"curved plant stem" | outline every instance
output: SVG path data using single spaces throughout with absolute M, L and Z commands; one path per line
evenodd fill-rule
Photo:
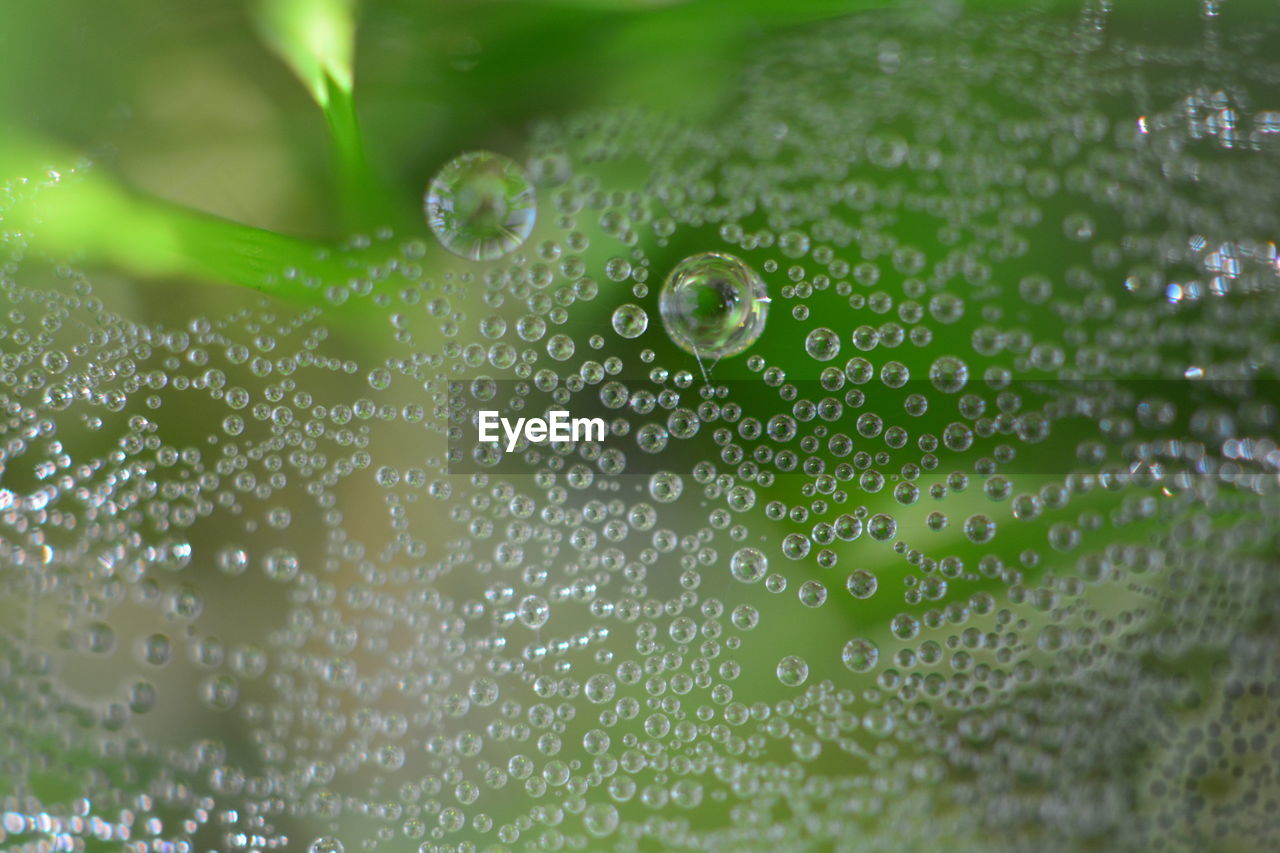
M 259 0 L 255 7 L 255 18 L 264 40 L 290 67 L 309 92 L 323 113 L 335 148 L 339 197 L 345 228 L 359 230 L 386 224 L 390 196 L 370 165 L 366 156 L 354 100 L 355 0 Z

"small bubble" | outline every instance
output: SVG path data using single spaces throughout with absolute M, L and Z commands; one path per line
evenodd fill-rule
M 802 534 L 796 533 L 792 533 L 785 536 L 782 543 L 782 548 L 784 555 L 791 559 L 796 560 L 801 559 L 808 555 L 811 547 L 811 543 L 809 538 Z
M 878 541 L 889 541 L 897 535 L 897 521 L 892 517 L 883 513 L 877 513 L 868 520 L 867 529 L 872 538 Z
M 244 549 L 233 546 L 226 546 L 218 551 L 215 560 L 217 566 L 224 574 L 231 575 L 243 574 L 248 567 L 249 557 Z
M 964 361 L 953 356 L 942 356 L 933 362 L 929 370 L 929 377 L 932 384 L 939 392 L 950 394 L 957 393 L 965 387 L 969 377 L 968 368 Z
M 219 675 L 208 678 L 200 686 L 200 696 L 204 703 L 210 708 L 217 711 L 227 711 L 234 707 L 238 699 L 239 689 L 237 681 L 229 675 Z
M 169 663 L 172 658 L 172 644 L 168 636 L 162 633 L 154 633 L 138 641 L 138 655 L 142 661 L 152 666 L 163 666 Z
M 619 336 L 629 339 L 637 338 L 647 330 L 649 320 L 647 312 L 638 305 L 629 303 L 618 306 L 612 314 L 612 327 Z
M 539 596 L 530 595 L 523 598 L 520 603 L 517 614 L 520 621 L 529 628 L 539 628 L 548 621 L 550 614 L 550 609 L 546 600 Z
M 345 848 L 341 841 L 331 836 L 325 836 L 315 839 L 308 848 L 308 853 L 345 853 Z
M 846 588 L 853 597 L 860 599 L 868 599 L 874 595 L 878 587 L 878 580 L 874 574 L 864 569 L 859 569 L 851 573 L 846 580 Z
M 977 514 L 969 517 L 965 522 L 964 527 L 965 537 L 975 544 L 984 544 L 990 541 L 994 537 L 996 530 L 996 523 L 986 515 Z
M 594 838 L 604 838 L 615 832 L 619 825 L 620 819 L 616 807 L 608 803 L 594 803 L 586 808 L 582 813 L 583 826 L 587 833 Z
M 841 346 L 839 335 L 831 329 L 824 327 L 818 327 L 809 332 L 805 341 L 805 350 L 813 358 L 819 361 L 829 361 L 839 355 Z
M 807 607 L 814 608 L 822 606 L 826 602 L 828 593 L 825 586 L 821 583 L 817 581 L 810 580 L 802 584 L 798 591 L 798 596 L 801 603 Z
M 790 655 L 782 658 L 776 666 L 776 675 L 779 681 L 785 686 L 794 687 L 801 685 L 806 681 L 809 675 L 809 666 L 801 657 Z
M 572 338 L 564 334 L 556 334 L 549 337 L 546 347 L 548 354 L 557 361 L 564 361 L 572 357 L 576 350 L 576 346 Z
M 842 649 L 842 661 L 849 670 L 856 673 L 865 673 L 875 668 L 878 662 L 879 652 L 878 646 L 872 640 L 861 638 L 855 638 L 848 641 Z
M 745 583 L 755 583 L 764 577 L 768 569 L 768 559 L 761 551 L 753 547 L 744 547 L 735 552 L 731 558 L 730 565 L 731 574 L 738 580 Z
M 890 627 L 893 634 L 900 639 L 905 640 L 913 639 L 919 634 L 921 627 L 920 622 L 908 613 L 900 613 L 891 620 Z
M 678 475 L 671 472 L 663 471 L 651 475 L 649 482 L 649 494 L 660 503 L 669 503 L 677 500 L 683 491 L 683 479 Z

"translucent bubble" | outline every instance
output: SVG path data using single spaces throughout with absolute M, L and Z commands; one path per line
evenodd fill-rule
M 130 710 L 136 714 L 146 713 L 154 709 L 158 700 L 158 692 L 153 684 L 147 681 L 139 680 L 130 685 L 128 692 L 128 699 Z
M 751 346 L 763 333 L 770 299 L 765 283 L 754 270 L 732 255 L 710 252 L 688 257 L 673 268 L 663 285 L 659 300 L 660 315 L 668 335 L 682 349 L 700 356 L 720 358 L 736 355 Z
M 546 348 L 549 355 L 557 361 L 564 361 L 572 357 L 576 349 L 576 346 L 572 338 L 564 334 L 557 334 L 552 336 L 548 340 Z
M 265 556 L 263 563 L 264 571 L 268 578 L 276 581 L 285 582 L 292 580 L 298 573 L 301 564 L 293 552 L 283 548 L 274 549 Z
M 589 835 L 596 838 L 603 838 L 612 834 L 617 828 L 619 824 L 619 815 L 616 807 L 608 803 L 594 803 L 583 810 L 582 817 L 584 828 Z
M 618 306 L 612 314 L 612 327 L 619 336 L 629 339 L 637 338 L 647 330 L 649 320 L 647 312 L 638 305 L 628 303 Z
M 932 296 L 928 305 L 931 315 L 938 321 L 945 324 L 954 323 L 964 315 L 965 304 L 961 298 L 950 293 L 944 292 Z
M 229 675 L 221 675 L 208 678 L 200 685 L 200 697 L 209 708 L 219 711 L 228 711 L 236 704 L 239 694 L 239 687 L 237 681 Z
M 748 631 L 754 629 L 759 623 L 759 613 L 755 608 L 747 604 L 740 604 L 734 608 L 731 614 L 731 619 L 733 623 L 739 630 Z
M 517 613 L 519 620 L 529 628 L 539 628 L 549 620 L 550 608 L 546 600 L 536 595 L 528 595 L 521 600 Z
M 669 503 L 677 500 L 683 491 L 683 480 L 679 475 L 666 471 L 662 471 L 654 474 L 650 477 L 648 487 L 650 495 L 657 501 L 661 503 Z
M 172 659 L 172 645 L 168 636 L 162 633 L 154 633 L 139 640 L 137 650 L 139 658 L 144 662 L 153 666 L 164 666 Z
M 491 260 L 513 251 L 525 242 L 532 230 L 536 216 L 536 202 L 534 190 L 524 170 L 510 158 L 487 151 L 475 151 L 460 155 L 444 166 L 431 181 L 424 202 L 426 219 L 439 240 L 451 253 L 472 260 Z
M 890 627 L 893 634 L 900 639 L 907 640 L 913 639 L 919 634 L 921 626 L 919 620 L 906 613 L 900 613 L 891 620 Z
M 859 569 L 851 573 L 846 580 L 846 588 L 853 597 L 860 599 L 868 599 L 874 595 L 878 587 L 878 580 L 874 574 L 864 569 Z
M 822 606 L 827 601 L 827 591 L 825 586 L 818 581 L 810 580 L 802 584 L 798 591 L 798 597 L 802 604 L 808 607 L 814 608 Z
M 875 539 L 879 541 L 887 541 L 893 539 L 897 534 L 897 522 L 893 517 L 883 513 L 877 513 L 870 518 L 867 524 L 868 533 Z
M 782 658 L 776 666 L 776 676 L 783 685 L 793 687 L 803 684 L 809 676 L 809 668 L 807 663 L 803 658 L 793 655 Z
M 605 271 L 606 277 L 615 282 L 621 282 L 626 280 L 632 273 L 632 266 L 625 258 L 615 257 L 606 262 Z
M 855 347 L 862 351 L 869 351 L 875 348 L 880 342 L 880 333 L 874 328 L 868 325 L 861 325 L 854 330 L 851 336 L 851 340 Z M 858 378 L 852 381 L 859 382 Z M 859 361 L 859 367 L 863 363 Z M 860 381 L 866 381 L 866 378 Z
M 730 572 L 736 579 L 745 583 L 755 583 L 764 577 L 768 569 L 768 559 L 761 551 L 753 547 L 745 547 L 736 551 L 730 559 Z
M 658 424 L 646 424 L 637 431 L 636 440 L 640 449 L 648 453 L 659 453 L 667 446 L 669 438 L 669 432 Z
M 1040 412 L 1029 412 L 1020 416 L 1015 420 L 1014 427 L 1016 435 L 1023 441 L 1032 444 L 1038 443 L 1047 438 L 1050 432 L 1050 420 Z
M 856 673 L 864 673 L 874 669 L 878 662 L 879 654 L 878 646 L 872 640 L 861 638 L 855 638 L 848 641 L 842 649 L 842 661 L 848 669 Z
M 969 374 L 968 368 L 964 361 L 953 356 L 942 356 L 933 362 L 929 370 L 929 378 L 934 387 L 942 393 L 957 393 L 964 388 L 968 380 Z
M 782 549 L 784 555 L 791 559 L 801 559 L 809 554 L 811 546 L 811 542 L 808 537 L 798 533 L 792 533 L 786 535 L 783 540 Z
M 880 374 L 881 380 L 887 387 L 895 389 L 901 388 L 910 380 L 910 372 L 906 365 L 898 361 L 889 361 L 882 366 Z
M 834 524 L 834 531 L 839 538 L 845 541 L 853 541 L 860 537 L 863 531 L 863 523 L 861 519 L 856 516 L 848 514 L 844 514 L 837 518 Z
M 1029 494 L 1023 494 L 1014 498 L 1012 505 L 1012 514 L 1015 519 L 1023 521 L 1035 520 L 1041 513 L 1044 505 L 1038 496 Z
M 584 690 L 584 694 L 589 701 L 595 704 L 600 704 L 612 700 L 615 694 L 616 686 L 614 679 L 606 674 L 596 674 L 587 679 Z
M 809 331 L 805 341 L 805 350 L 813 358 L 820 361 L 829 361 L 839 355 L 841 346 L 839 335 L 827 327 L 820 327 Z
M 331 836 L 323 836 L 314 840 L 308 848 L 308 853 L 345 853 L 345 847 L 341 841 Z
M 996 530 L 996 523 L 986 515 L 976 514 L 967 519 L 964 524 L 965 537 L 976 544 L 983 544 L 988 542 L 994 537 Z
M 782 234 L 778 241 L 779 247 L 786 256 L 792 258 L 799 258 L 806 254 L 810 247 L 810 239 L 807 234 L 797 231 L 789 231 Z
M 115 646 L 115 634 L 113 629 L 104 622 L 94 622 L 86 629 L 84 637 L 85 647 L 88 651 L 99 654 L 105 654 L 111 652 Z
M 731 488 L 726 497 L 726 501 L 729 506 L 736 511 L 740 512 L 744 512 L 750 509 L 754 506 L 756 499 L 756 493 L 751 488 L 744 486 L 736 486 Z
M 214 560 L 218 565 L 218 569 L 229 575 L 242 575 L 248 567 L 248 556 L 244 549 L 231 546 L 225 546 L 220 549 Z

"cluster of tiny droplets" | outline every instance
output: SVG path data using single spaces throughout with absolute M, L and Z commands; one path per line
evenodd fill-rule
M 151 322 L 123 288 L 33 258 L 4 268 L 0 343 L 0 776 L 20 783 L 0 804 L 0 843 L 13 850 L 235 851 L 798 850 L 1264 850 L 1278 834 L 1280 658 L 1275 367 L 1279 362 L 1280 104 L 1263 34 L 1227 30 L 1206 2 L 1203 44 L 1151 46 L 1107 31 L 1109 4 L 1090 1 L 1072 26 L 1025 14 L 914 25 L 863 18 L 780 40 L 748 68 L 732 116 L 703 131 L 628 111 L 550 122 L 531 131 L 527 173 L 537 192 L 533 232 L 449 257 L 430 238 L 376 233 L 324 259 L 350 273 L 332 280 L 289 268 L 278 276 L 317 289 L 323 308 L 245 296 L 220 315 Z M 449 473 L 449 384 L 460 379 L 483 398 L 502 380 L 519 397 L 606 406 L 624 454 L 583 445 L 519 450 L 520 473 Z M 705 251 L 736 256 L 766 281 L 772 305 L 762 336 L 742 354 L 700 365 L 655 323 L 659 284 L 680 260 Z M 645 164 L 644 183 L 616 183 L 611 163 Z

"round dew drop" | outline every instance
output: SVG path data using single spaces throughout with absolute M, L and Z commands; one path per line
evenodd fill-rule
M 809 356 L 819 361 L 830 361 L 838 355 L 841 347 L 839 335 L 829 328 L 821 327 L 810 330 L 805 341 L 805 350 Z
M 781 659 L 776 668 L 776 675 L 779 681 L 785 686 L 794 687 L 801 685 L 806 681 L 809 675 L 809 667 L 806 661 L 802 658 L 792 655 Z
M 714 252 L 706 252 L 686 258 L 674 267 L 663 284 L 659 299 L 659 310 L 664 327 L 672 341 L 687 352 L 718 359 L 739 354 L 753 344 L 763 332 L 770 302 L 767 287 L 756 271 L 735 256 Z
M 846 580 L 846 586 L 850 594 L 857 599 L 868 599 L 874 595 L 878 587 L 878 578 L 872 573 L 862 568 L 851 573 Z
M 345 847 L 340 840 L 329 836 L 326 836 L 315 839 L 308 848 L 308 853 L 344 853 Z
M 524 243 L 532 231 L 536 216 L 536 202 L 534 190 L 524 170 L 510 158 L 487 151 L 463 153 L 446 164 L 432 180 L 425 196 L 424 209 L 427 222 L 444 247 L 458 256 L 472 260 L 490 260 L 514 251 Z
M 879 648 L 873 641 L 863 638 L 855 638 L 848 641 L 842 651 L 842 660 L 848 669 L 856 673 L 864 673 L 874 669 L 878 661 L 879 655 Z
M 628 339 L 637 338 L 647 330 L 649 319 L 644 309 L 637 305 L 629 303 L 618 306 L 614 311 L 612 317 L 612 327 L 619 336 Z
M 731 575 L 738 580 L 745 583 L 755 583 L 764 577 L 768 569 L 768 559 L 759 549 L 748 546 L 738 549 L 732 556 L 730 562 Z

